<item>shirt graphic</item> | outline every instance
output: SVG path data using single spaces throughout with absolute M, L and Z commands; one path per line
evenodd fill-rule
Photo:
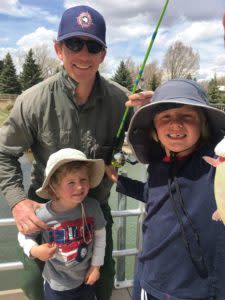
M 68 221 L 59 222 L 53 225 L 48 228 L 48 242 L 56 244 L 58 246 L 58 250 L 55 256 L 58 260 L 63 262 L 68 265 L 80 262 L 86 257 L 88 249 L 88 245 L 92 242 L 93 238 L 94 228 L 94 219 L 91 217 L 86 217 L 86 224 L 83 224 L 82 218 L 74 220 Z

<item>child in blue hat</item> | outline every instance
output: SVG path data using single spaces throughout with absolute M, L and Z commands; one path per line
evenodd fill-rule
M 198 299 L 205 300 L 220 300 L 225 299 L 225 228 L 223 224 L 212 220 L 212 215 L 216 208 L 214 193 L 214 179 L 215 169 L 201 157 L 214 155 L 214 147 L 223 137 L 222 131 L 225 127 L 225 113 L 209 105 L 207 97 L 203 89 L 195 81 L 178 79 L 168 81 L 157 88 L 150 104 L 139 109 L 132 118 L 128 132 L 128 141 L 135 155 L 141 163 L 148 164 L 148 178 L 146 183 L 119 176 L 116 190 L 146 203 L 146 217 L 143 223 L 143 244 L 139 259 L 133 292 L 133 300 L 139 300 L 142 294 L 142 299 L 173 300 Z

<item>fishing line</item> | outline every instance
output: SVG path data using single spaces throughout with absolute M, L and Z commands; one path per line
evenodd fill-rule
M 156 27 L 153 33 L 143 61 L 138 73 L 137 77 L 135 79 L 131 94 L 134 94 L 136 91 L 141 78 L 148 58 L 152 48 L 154 42 L 158 32 L 158 30 L 163 18 L 169 2 L 169 0 L 166 0 L 158 20 L 156 26 Z M 117 146 L 117 142 L 118 143 L 121 136 L 122 131 L 124 127 L 125 122 L 130 108 L 128 107 L 126 107 L 116 135 L 116 139 L 115 146 Z M 117 168 L 118 164 L 115 162 L 114 155 L 116 153 L 113 153 L 113 156 L 112 165 L 116 165 Z

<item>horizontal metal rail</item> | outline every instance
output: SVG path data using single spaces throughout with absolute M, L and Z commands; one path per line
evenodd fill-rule
M 18 270 L 20 270 L 24 268 L 23 263 L 19 261 L 15 261 L 17 262 L 10 262 L 4 263 L 0 263 L 0 271 Z
M 113 217 L 120 217 L 133 216 L 137 216 L 142 214 L 143 212 L 144 211 L 140 208 L 136 209 L 131 209 L 116 211 L 112 210 L 111 212 Z
M 0 227 L 8 226 L 15 225 L 15 220 L 12 218 L 6 218 L 4 219 L 0 219 Z
M 139 208 L 138 209 L 134 209 L 118 211 L 112 211 L 112 216 L 114 217 L 118 217 L 137 216 L 143 214 L 143 210 Z M 23 269 L 23 263 L 19 261 L 14 262 L 0 263 L 0 271 L 17 270 Z M 119 257 L 137 255 L 138 251 L 138 249 L 134 248 L 134 249 L 114 250 L 113 253 L 113 257 Z M 11 226 L 15 226 L 15 222 L 14 218 L 6 218 L 4 219 L 0 219 L 0 227 Z M 127 281 L 128 286 L 132 285 L 131 281 L 128 283 Z M 121 286 L 121 282 L 116 286 Z
M 138 254 L 138 249 L 136 248 L 129 248 L 131 249 L 117 250 L 113 250 L 113 256 L 115 257 L 130 256 Z
M 142 214 L 143 213 L 143 209 L 139 208 L 135 209 L 132 209 L 117 211 L 112 210 L 111 212 L 113 217 L 118 217 L 133 216 L 137 216 Z M 15 221 L 14 218 L 3 218 L 5 219 L 0 219 L 0 227 L 15 225 Z

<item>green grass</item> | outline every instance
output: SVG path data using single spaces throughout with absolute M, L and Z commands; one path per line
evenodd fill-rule
M 1 109 L 0 110 L 0 126 L 1 126 L 8 116 L 9 114 L 9 112 L 6 108 L 5 110 Z

